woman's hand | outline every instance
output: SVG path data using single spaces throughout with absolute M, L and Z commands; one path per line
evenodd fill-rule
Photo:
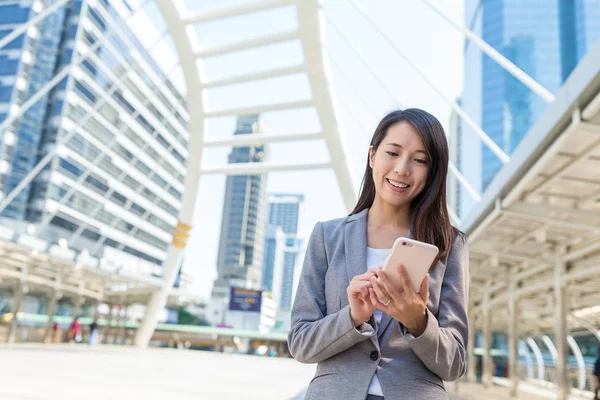
M 399 264 L 398 269 L 401 283 L 401 287 L 395 287 L 383 270 L 374 270 L 376 277 L 371 277 L 372 288 L 369 288 L 369 297 L 373 306 L 388 314 L 393 318 L 403 324 L 406 329 L 415 337 L 420 336 L 425 330 L 427 322 L 427 305 L 429 294 L 429 275 L 426 275 L 420 287 L 420 293 L 415 293 L 410 282 L 409 276 L 404 266 Z
M 371 278 L 376 278 L 375 270 L 380 270 L 381 267 L 376 267 L 363 274 L 355 276 L 351 281 L 347 289 L 347 293 L 350 309 L 351 317 L 355 327 L 357 327 L 369 319 L 375 310 L 369 297 L 369 289 L 372 289 Z

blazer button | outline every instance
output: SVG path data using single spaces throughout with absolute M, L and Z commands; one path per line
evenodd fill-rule
M 370 359 L 373 361 L 377 361 L 379 357 L 377 351 L 372 351 L 370 354 Z

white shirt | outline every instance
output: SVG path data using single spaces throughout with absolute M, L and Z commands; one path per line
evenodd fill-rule
M 367 267 L 369 270 L 376 267 L 383 265 L 387 259 L 392 249 L 376 249 L 367 247 Z M 377 374 L 376 372 L 372 378 L 367 393 L 372 395 L 383 396 L 382 388 L 379 381 Z M 376 322 L 377 331 L 381 321 L 382 311 L 378 310 L 375 310 L 374 315 Z

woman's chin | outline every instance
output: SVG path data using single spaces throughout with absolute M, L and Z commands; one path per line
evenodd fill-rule
M 388 198 L 384 198 L 383 201 L 389 206 L 396 208 L 401 208 L 405 207 L 410 204 L 410 201 L 406 198 L 399 199 L 398 196 L 388 196 L 390 197 L 385 196 Z

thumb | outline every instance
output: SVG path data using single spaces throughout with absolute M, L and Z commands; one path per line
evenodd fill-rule
M 419 294 L 424 303 L 427 304 L 429 295 L 429 275 L 427 274 L 423 280 L 421 284 Z

